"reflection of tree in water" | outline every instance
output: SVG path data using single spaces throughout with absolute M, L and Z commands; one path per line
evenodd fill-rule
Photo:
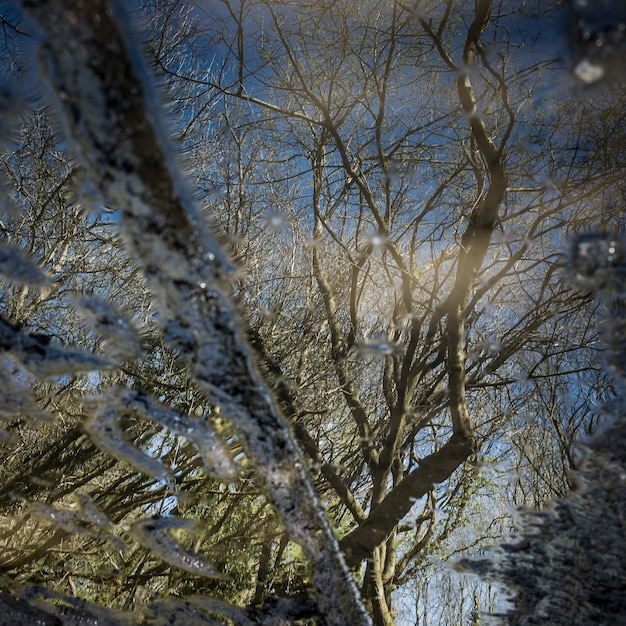
M 574 489 L 565 498 L 559 499 L 546 512 L 524 511 L 520 514 L 521 530 L 512 542 L 504 544 L 497 558 L 481 562 L 465 562 L 467 569 L 506 584 L 515 592 L 515 607 L 511 614 L 503 617 L 502 623 L 520 625 L 537 623 L 564 624 L 621 623 L 626 615 L 626 605 L 623 592 L 625 559 L 623 533 L 626 451 L 626 429 L 623 404 L 619 400 L 604 407 L 611 420 L 595 437 L 586 443 L 580 469 L 575 475 Z M 623 391 L 626 374 L 624 359 L 625 328 L 623 324 L 626 262 L 624 243 L 617 235 L 585 235 L 576 239 L 572 246 L 571 281 L 583 288 L 592 290 L 597 298 L 605 303 L 608 316 L 604 337 L 607 352 L 606 361 L 619 391 Z
M 338 554 L 340 548 L 362 584 L 360 596 L 377 624 L 389 624 L 405 608 L 399 598 L 453 554 L 470 556 L 506 531 L 505 498 L 494 508 L 498 491 L 510 491 L 515 502 L 535 504 L 566 490 L 573 438 L 594 425 L 589 399 L 610 393 L 611 380 L 593 371 L 598 333 L 593 303 L 562 284 L 555 272 L 569 228 L 620 227 L 620 91 L 596 91 L 604 109 L 594 116 L 576 105 L 545 96 L 537 108 L 527 94 L 545 75 L 510 41 L 511 19 L 483 1 L 471 9 L 439 4 L 413 11 L 393 1 L 360 8 L 341 3 L 306 10 L 274 3 L 225 4 L 209 24 L 182 6 L 152 6 L 153 52 L 180 110 L 189 162 L 217 222 L 247 272 L 238 272 L 209 234 L 183 185 L 137 56 L 124 54 L 122 13 L 103 4 L 65 9 L 55 3 L 28 7 L 49 38 L 39 62 L 67 142 L 72 141 L 81 169 L 62 152 L 37 114 L 2 165 L 21 212 L 6 213 L 0 263 L 14 284 L 6 283 L 0 342 L 7 354 L 1 379 L 17 391 L 4 397 L 3 571 L 28 586 L 0 599 L 15 623 L 57 615 L 70 624 L 90 615 L 100 623 L 131 623 L 133 616 L 101 607 L 132 609 L 155 623 L 211 623 L 208 614 L 221 614 L 238 623 L 288 623 L 322 613 L 327 623 L 366 623 L 356 589 Z M 523 620 L 553 609 L 540 602 L 542 570 L 530 556 L 521 590 Z M 441 621 L 458 622 L 471 610 L 489 609 L 494 598 L 476 589 L 469 605 L 444 599 Z M 615 70 L 619 26 L 594 21 L 594 36 L 605 33 L 601 62 Z M 589 490 L 556 507 L 587 518 Z M 620 266 L 608 262 L 607 274 L 619 291 Z M 594 464 L 606 462 L 592 452 L 585 471 L 595 481 Z M 251 325 L 244 325 L 230 295 L 233 290 Z M 579 539 L 557 514 L 562 536 Z M 207 75 L 204 56 L 210 51 L 216 64 Z M 585 544 L 576 554 L 586 559 L 596 549 Z M 166 591 L 185 597 L 155 600 Z M 292 425 L 299 455 L 282 414 Z M 258 373 L 248 343 L 261 363 Z

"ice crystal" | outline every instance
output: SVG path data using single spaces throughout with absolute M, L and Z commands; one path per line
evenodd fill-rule
M 33 512 L 37 517 L 48 520 L 69 534 L 84 535 L 103 541 L 109 541 L 117 551 L 124 551 L 127 547 L 124 541 L 112 533 L 110 529 L 112 525 L 110 521 L 85 494 L 78 496 L 79 509 L 60 509 L 41 502 L 34 502 L 31 506 Z
M 126 434 L 120 424 L 120 415 L 119 406 L 111 405 L 106 395 L 92 401 L 92 409 L 91 413 L 84 422 L 84 427 L 94 444 L 118 459 L 127 462 L 139 471 L 155 478 L 161 479 L 170 482 L 174 480 L 171 470 L 153 457 L 144 453 L 129 441 Z
M 100 204 L 120 210 L 119 229 L 131 255 L 154 292 L 167 341 L 176 340 L 180 358 L 185 361 L 193 382 L 232 422 L 259 471 L 260 482 L 294 540 L 300 543 L 310 560 L 312 583 L 318 588 L 318 604 L 328 624 L 370 623 L 351 575 L 342 560 L 338 543 L 327 521 L 285 419 L 258 371 L 231 295 L 235 267 L 202 218 L 181 168 L 161 112 L 151 75 L 122 2 L 112 0 L 94 0 L 90 2 L 20 3 L 25 15 L 24 25 L 32 34 L 31 67 L 45 91 L 44 96 L 58 123 L 59 132 L 102 200 Z M 171 471 L 127 441 L 114 407 L 106 406 L 107 395 L 94 401 L 93 413 L 84 426 L 97 444 L 149 474 L 168 479 Z M 134 528 L 141 541 L 160 552 L 171 564 L 202 575 L 216 575 L 201 557 L 178 546 L 163 523 L 153 520 Z
M 32 287 L 45 287 L 50 284 L 50 280 L 47 274 L 33 261 L 22 251 L 10 245 L 0 243 L 0 274 L 6 279 L 15 284 L 23 284 Z
M 78 309 L 96 333 L 106 340 L 106 344 L 109 348 L 108 352 L 114 359 L 129 360 L 138 356 L 140 351 L 140 345 L 139 334 L 136 329 L 122 312 L 113 304 L 103 299 L 87 296 L 78 296 L 75 300 Z
M 623 80 L 626 73 L 626 11 L 622 2 L 612 4 L 600 1 L 595 3 L 575 4 L 569 20 L 572 24 L 571 41 L 574 60 L 574 76 L 587 85 L 592 85 L 604 79 Z
M 89 353 L 64 348 L 53 344 L 49 336 L 36 333 L 29 334 L 23 332 L 15 326 L 0 318 L 0 350 L 5 350 L 24 367 L 37 376 L 45 377 L 101 369 L 110 368 L 114 366 L 107 360 Z
M 212 565 L 196 552 L 182 547 L 170 533 L 178 530 L 193 531 L 195 527 L 194 522 L 173 518 L 156 516 L 151 518 L 138 521 L 132 527 L 132 532 L 141 544 L 169 564 L 173 566 L 199 576 L 214 577 L 221 577 L 220 573 L 215 570 Z
M 618 398 L 604 407 L 604 413 L 612 417 L 612 421 L 582 446 L 583 458 L 574 477 L 576 487 L 565 497 L 557 500 L 544 511 L 520 511 L 519 530 L 511 540 L 500 546 L 496 556 L 485 560 L 463 561 L 460 566 L 495 582 L 506 585 L 515 595 L 507 613 L 499 616 L 501 625 L 524 626 L 542 623 L 558 626 L 626 623 L 626 604 L 624 594 L 626 552 L 623 539 L 626 495 L 626 426 L 623 400 Z M 623 296 L 626 291 L 626 270 L 624 245 L 618 234 L 590 234 L 577 237 L 572 243 L 569 279 L 582 289 L 590 291 L 608 306 L 610 315 L 604 329 L 604 339 L 609 357 L 607 364 L 610 373 L 622 379 L 626 376 L 624 353 L 626 335 Z
M 4 362 L 0 362 L 0 387 L 3 391 L 0 395 L 0 419 L 11 419 L 25 415 L 30 418 L 47 419 L 51 416 L 40 407 L 34 394 L 32 388 L 28 386 L 11 372 L 8 366 L 9 358 Z
M 111 449 L 107 446 L 114 445 L 113 454 L 119 458 L 128 450 L 127 445 L 132 445 L 125 438 L 119 427 L 120 416 L 133 416 L 149 420 L 186 439 L 196 448 L 206 470 L 219 479 L 229 482 L 235 479 L 237 472 L 236 466 L 232 459 L 230 452 L 213 427 L 206 419 L 186 415 L 155 400 L 147 394 L 119 388 L 111 388 L 102 394 L 97 401 L 97 407 L 86 424 L 86 428 L 105 449 Z M 145 455 L 132 446 L 134 454 L 132 463 L 145 463 Z M 144 471 L 156 468 L 149 459 Z M 156 477 L 165 477 L 160 474 L 147 471 Z M 101 425 L 96 423 L 102 419 Z M 135 453 L 141 455 L 138 459 Z
M 402 346 L 396 343 L 383 340 L 368 339 L 355 344 L 355 350 L 358 354 L 365 355 L 371 355 L 375 357 L 380 357 L 395 356 L 401 354 L 402 350 Z

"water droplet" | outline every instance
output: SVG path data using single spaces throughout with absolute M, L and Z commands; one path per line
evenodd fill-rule
M 175 540 L 169 531 L 176 530 L 194 531 L 195 526 L 193 522 L 176 518 L 169 518 L 156 516 L 148 519 L 141 520 L 132 525 L 131 530 L 141 545 L 160 557 L 166 563 L 196 575 L 210 577 L 221 577 L 222 575 L 213 568 L 211 564 L 196 552 L 184 548 Z
M 373 232 L 368 234 L 366 238 L 370 245 L 376 250 L 381 250 L 385 248 L 388 241 L 388 237 L 383 233 L 377 232 Z
M 316 235 L 312 235 L 303 239 L 303 244 L 306 248 L 313 249 L 319 248 L 319 247 L 321 243 L 320 239 L 315 236 Z
M 494 338 L 491 338 L 479 343 L 476 347 L 478 350 L 480 358 L 486 358 L 491 357 L 498 354 L 502 349 L 502 344 L 499 340 Z
M 381 357 L 401 355 L 402 351 L 402 346 L 398 344 L 387 341 L 365 340 L 362 342 L 355 344 L 355 351 L 360 354 L 365 355 L 371 355 Z
M 276 234 L 279 234 L 283 232 L 290 226 L 290 222 L 286 216 L 280 213 L 266 211 L 261 221 L 262 226 L 267 229 Z
M 602 79 L 605 73 L 604 68 L 600 65 L 592 63 L 587 59 L 585 58 L 576 65 L 573 70 L 575 77 L 587 84 L 592 84 Z
M 622 241 L 618 237 L 594 233 L 579 236 L 573 241 L 568 266 L 568 274 L 571 281 L 581 288 L 597 292 L 601 295 L 619 295 L 626 292 L 626 250 Z

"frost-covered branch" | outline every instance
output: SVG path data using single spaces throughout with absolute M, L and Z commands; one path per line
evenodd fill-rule
M 501 617 L 500 623 L 512 626 L 529 626 L 533 624 L 549 624 L 553 626 L 585 626 L 591 624 L 626 624 L 626 544 L 624 540 L 624 522 L 626 515 L 626 408 L 621 397 L 604 409 L 611 421 L 592 439 L 584 444 L 585 458 L 574 478 L 577 485 L 572 492 L 543 512 L 525 511 L 520 515 L 521 529 L 511 542 L 500 547 L 499 558 L 481 561 L 464 561 L 459 565 L 490 580 L 505 584 L 515 595 L 513 608 Z M 574 282 L 584 289 L 593 291 L 608 309 L 605 334 L 607 366 L 622 393 L 626 379 L 626 312 L 623 299 L 626 292 L 626 249 L 618 236 L 584 235 L 574 242 L 570 265 Z
M 258 372 L 229 294 L 233 265 L 203 224 L 179 167 L 143 57 L 125 13 L 117 1 L 99 0 L 81 3 L 67 0 L 26 0 L 18 4 L 31 18 L 36 46 L 31 67 L 46 84 L 46 97 L 58 119 L 64 139 L 71 145 L 87 179 L 86 187 L 107 205 L 121 211 L 120 230 L 135 260 L 142 268 L 158 300 L 159 314 L 169 343 L 187 360 L 193 380 L 233 423 L 246 442 L 248 453 L 257 465 L 265 490 L 294 540 L 301 544 L 312 564 L 312 578 L 318 590 L 318 604 L 328 624 L 340 625 L 370 623 L 350 574 L 346 569 L 336 540 L 320 506 L 288 426 Z

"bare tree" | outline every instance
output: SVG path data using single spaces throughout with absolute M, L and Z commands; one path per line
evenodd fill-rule
M 108 3 L 72 7 L 46 2 L 24 5 L 33 20 L 34 33 L 43 42 L 38 45 L 43 79 L 47 82 L 48 98 L 89 182 L 109 207 L 122 207 L 121 231 L 157 295 L 168 338 L 187 361 L 194 381 L 227 414 L 245 438 L 247 450 L 262 469 L 263 485 L 294 538 L 301 542 L 313 564 L 312 575 L 319 592 L 319 602 L 328 623 L 367 623 L 369 619 L 361 607 L 355 588 L 305 472 L 288 427 L 257 372 L 226 291 L 232 265 L 203 226 L 179 172 L 141 58 L 121 8 Z M 16 328 L 6 328 L 3 344 L 15 352 L 20 344 L 30 345 Z M 111 426 L 104 426 L 102 438 L 111 438 Z M 187 556 L 188 567 L 200 558 Z M 207 430 L 210 426 L 197 423 L 192 427 Z M 157 532 L 154 521 L 149 528 Z
M 240 122 L 248 137 L 254 124 L 267 144 L 283 148 L 263 160 L 282 167 L 271 180 L 272 188 L 284 190 L 258 199 L 258 211 L 265 209 L 282 230 L 269 235 L 280 250 L 248 282 L 251 291 L 263 284 L 256 302 L 262 311 L 255 348 L 264 354 L 284 406 L 295 422 L 299 443 L 321 475 L 320 488 L 330 493 L 344 533 L 340 543 L 351 567 L 367 562 L 363 592 L 377 623 L 391 623 L 391 590 L 424 551 L 435 520 L 431 510 L 434 485 L 450 481 L 450 491 L 461 497 L 478 449 L 486 457 L 495 433 L 516 429 L 508 419 L 525 403 L 534 402 L 534 385 L 567 385 L 575 375 L 590 371 L 590 361 L 568 356 L 594 342 L 593 328 L 572 340 L 563 336 L 566 323 L 585 328 L 588 304 L 560 283 L 556 274 L 561 234 L 574 223 L 585 224 L 599 198 L 614 186 L 614 167 L 594 179 L 581 161 L 583 147 L 550 157 L 578 131 L 565 115 L 552 118 L 531 138 L 525 129 L 539 120 L 526 116 L 527 82 L 520 79 L 519 62 L 539 82 L 551 60 L 517 59 L 504 36 L 506 20 L 515 18 L 512 5 L 500 4 L 494 21 L 492 2 L 478 2 L 472 10 L 449 4 L 408 6 L 392 2 L 307 7 L 305 12 L 281 3 L 227 3 L 213 40 L 224 49 L 215 79 L 187 79 L 216 88 L 228 101 L 246 102 L 251 112 Z M 398 543 L 398 528 L 403 518 L 424 519 L 412 541 Z M 568 461 L 565 457 L 552 491 L 563 492 Z M 285 242 L 297 236 L 302 250 L 284 258 Z M 279 194 L 288 208 L 276 215 L 272 208 Z M 426 88 L 443 82 L 434 104 Z M 567 457 L 571 433 L 556 446 Z M 445 145 L 440 137 L 454 136 L 455 142 Z M 239 183 L 251 189 L 254 178 Z
M 394 623 L 394 591 L 429 570 L 435 558 L 480 549 L 508 526 L 500 511 L 477 539 L 462 534 L 475 503 L 501 489 L 529 505 L 566 491 L 574 437 L 593 427 L 592 398 L 609 393 L 611 382 L 594 372 L 598 332 L 592 300 L 574 293 L 558 279 L 563 242 L 572 228 L 620 226 L 622 193 L 619 97 L 566 103 L 542 91 L 552 58 L 524 53 L 524 27 L 514 3 L 405 3 L 394 1 L 292 3 L 230 0 L 211 6 L 161 2 L 152 4 L 152 47 L 141 53 L 117 3 L 103 1 L 74 7 L 59 0 L 21 2 L 38 60 L 29 62 L 77 164 L 59 156 L 52 178 L 34 152 L 7 157 L 3 175 L 40 220 L 7 223 L 6 265 L 37 276 L 38 268 L 19 248 L 42 260 L 60 290 L 79 276 L 78 291 L 92 290 L 150 318 L 140 360 L 122 349 L 139 337 L 120 309 L 92 296 L 77 298 L 91 327 L 70 337 L 56 320 L 65 309 L 59 294 L 16 287 L 0 327 L 2 346 L 19 365 L 6 379 L 107 369 L 110 373 L 74 379 L 66 397 L 48 380 L 63 428 L 20 427 L 21 445 L 4 471 L 9 573 L 27 566 L 26 582 L 43 563 L 60 572 L 54 550 L 87 550 L 98 541 L 121 547 L 113 524 L 127 524 L 135 546 L 123 555 L 125 608 L 142 604 L 142 587 L 201 591 L 195 607 L 245 624 L 312 617 L 331 623 L 368 623 L 352 575 L 362 580 L 360 595 L 376 624 Z M 172 95 L 190 168 L 219 227 L 207 228 L 167 135 L 143 55 L 153 58 Z M 31 443 L 39 451 L 28 471 L 68 473 L 64 485 L 28 484 L 18 470 Z M 267 589 L 288 590 L 279 570 L 288 564 L 298 591 L 309 592 L 305 562 L 310 568 L 313 600 L 272 602 Z M 159 611 L 191 615 L 188 600 L 141 608 L 150 619 Z M 96 586 L 103 560 L 84 557 L 90 594 Z M 219 571 L 235 575 L 238 568 L 251 585 L 220 586 Z M 46 211 L 51 201 L 66 230 L 46 227 Z M 243 534 L 249 540 L 244 558 L 227 558 Z M 83 605 L 65 618 L 100 614 L 97 605 Z M 209 528 L 202 541 L 194 539 L 189 517 Z M 477 620 L 481 604 L 475 588 L 466 598 Z M 43 156 L 63 154 L 49 133 Z M 231 488 L 234 455 L 243 458 L 236 485 Z M 24 594 L 3 604 L 26 612 Z M 239 271 L 217 240 L 227 245 L 244 267 Z M 258 605 L 256 609 L 238 609 L 217 598 Z M 37 164 L 27 181 L 21 168 L 22 159 Z M 305 555 L 289 556 L 289 539 L 301 545 Z M 541 110 L 529 101 L 529 94 L 544 94 Z M 32 238 L 16 239 L 30 223 Z M 502 473 L 490 484 L 489 467 Z

